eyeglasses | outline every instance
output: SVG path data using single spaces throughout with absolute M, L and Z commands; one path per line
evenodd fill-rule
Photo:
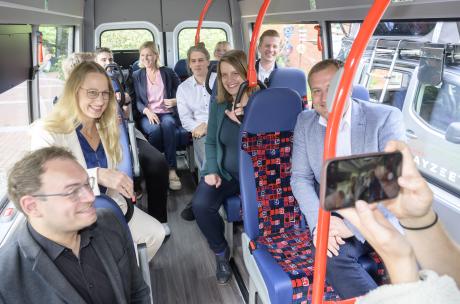
M 101 93 L 102 95 L 103 100 L 110 100 L 110 99 L 112 96 L 111 92 L 108 91 L 104 91 L 100 92 L 98 90 L 94 89 L 88 89 L 81 87 L 79 88 L 85 90 L 86 90 L 86 94 L 88 98 L 93 100 L 98 98 Z
M 75 202 L 79 202 L 83 199 L 84 199 L 88 192 L 93 193 L 95 178 L 93 177 L 89 177 L 87 182 L 83 184 L 77 186 L 71 191 L 67 193 L 44 194 L 36 194 L 31 196 L 39 198 L 54 197 L 54 196 L 61 197 L 68 197 L 71 201 Z

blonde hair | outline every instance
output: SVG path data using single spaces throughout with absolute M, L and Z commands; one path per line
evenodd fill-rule
M 140 53 L 145 49 L 150 49 L 156 56 L 155 64 L 155 68 L 158 69 L 160 68 L 160 57 L 158 49 L 156 45 L 153 41 L 147 41 L 143 43 L 142 43 L 140 47 L 139 48 L 139 62 L 138 64 L 140 68 L 145 68 L 145 67 L 142 62 L 140 57 Z
M 243 79 L 246 80 L 247 74 L 247 66 L 248 66 L 246 54 L 240 50 L 230 50 L 223 55 L 218 64 L 217 69 L 217 77 L 218 85 L 217 102 L 222 103 L 232 101 L 232 96 L 228 93 L 224 87 L 222 82 L 221 67 L 222 62 L 225 62 L 233 66 Z
M 74 68 L 81 63 L 87 61 L 94 61 L 95 57 L 93 53 L 89 52 L 82 52 L 78 53 L 73 53 L 67 57 L 67 58 L 62 61 L 62 68 L 65 80 L 66 79 L 67 79 Z
M 99 134 L 104 145 L 105 151 L 108 157 L 114 164 L 118 164 L 122 158 L 122 152 L 119 141 L 119 131 L 117 115 L 117 105 L 113 88 L 110 80 L 105 71 L 101 66 L 94 62 L 83 62 L 75 67 L 69 76 L 65 84 L 62 96 L 51 112 L 44 121 L 44 126 L 47 131 L 54 133 L 59 133 L 68 134 L 74 131 L 82 122 L 82 113 L 79 105 L 78 96 L 78 92 L 86 77 L 90 73 L 97 73 L 103 75 L 107 82 L 110 94 L 110 98 L 107 107 L 102 115 L 98 120 L 98 128 Z
M 231 46 L 230 42 L 226 41 L 220 41 L 216 43 L 214 50 L 214 54 L 216 53 L 219 47 L 224 47 L 231 48 Z

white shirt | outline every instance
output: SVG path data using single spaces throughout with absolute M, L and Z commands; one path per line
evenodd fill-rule
M 336 148 L 336 156 L 348 156 L 352 154 L 351 151 L 351 116 L 352 100 L 349 100 L 349 105 L 347 110 L 340 123 L 339 129 L 337 137 Z M 320 116 L 318 122 L 321 125 L 327 127 L 327 120 Z
M 265 79 L 269 78 L 269 77 L 271 73 L 274 70 L 275 64 L 274 62 L 270 69 L 266 70 L 265 70 L 260 62 L 259 61 L 258 79 L 259 80 L 263 83 L 264 83 Z
M 176 94 L 177 105 L 180 119 L 184 128 L 188 131 L 191 132 L 199 125 L 203 122 L 207 124 L 208 122 L 210 96 L 206 90 L 205 85 L 199 85 L 193 75 L 179 85 Z M 217 73 L 211 73 L 209 84 L 212 89 L 216 78 Z

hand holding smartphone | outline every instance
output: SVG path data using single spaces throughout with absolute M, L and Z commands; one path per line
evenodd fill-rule
M 398 195 L 399 191 L 398 177 L 401 175 L 402 155 L 399 151 L 390 153 L 374 153 L 337 158 L 326 161 L 323 168 L 320 191 L 322 208 L 328 211 L 338 210 L 344 208 L 353 207 L 357 200 L 361 200 L 371 203 L 394 198 Z

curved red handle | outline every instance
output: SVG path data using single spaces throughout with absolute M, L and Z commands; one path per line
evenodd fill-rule
M 335 152 L 338 129 L 344 108 L 359 62 L 366 47 L 376 27 L 383 15 L 391 0 L 376 0 L 367 15 L 353 44 L 349 55 L 344 66 L 344 71 L 340 81 L 335 96 L 331 114 L 329 114 L 324 146 L 324 153 L 323 160 L 329 159 L 335 157 L 336 151 Z M 330 213 L 320 208 L 317 229 L 317 242 L 315 258 L 312 303 L 317 304 L 322 303 L 324 289 L 327 255 L 327 246 L 329 230 L 330 217 Z
M 200 33 L 203 21 L 206 14 L 208 10 L 212 3 L 212 0 L 208 0 L 204 7 L 203 8 L 200 14 L 198 25 L 196 30 L 195 41 L 195 47 L 200 41 Z
M 271 1 L 269 0 L 264 0 L 264 1 L 259 11 L 253 31 L 251 39 L 249 52 L 248 63 L 248 74 L 247 72 L 248 87 L 252 88 L 257 86 L 257 75 L 255 67 L 255 55 L 257 40 L 263 20 L 269 5 Z
M 317 30 L 317 47 L 318 51 L 322 51 L 323 49 L 321 38 L 321 26 L 319 25 L 317 25 L 313 27 L 315 28 L 313 29 Z

